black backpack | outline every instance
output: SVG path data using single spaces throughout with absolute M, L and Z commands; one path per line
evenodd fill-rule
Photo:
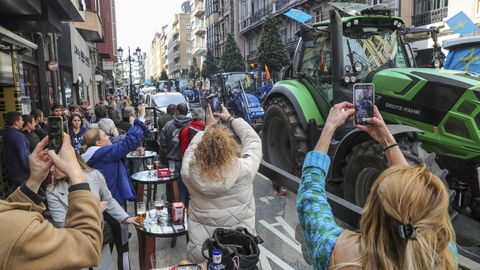
M 257 265 L 259 259 L 260 251 L 258 244 L 263 243 L 263 240 L 258 236 L 252 236 L 245 227 L 239 227 L 235 229 L 229 229 L 217 228 L 211 237 L 204 241 L 202 248 L 202 255 L 208 260 L 208 264 L 212 262 L 213 258 L 212 254 L 214 250 L 220 250 L 222 253 L 222 260 L 226 267 L 226 269 L 241 270 L 258 270 Z M 208 250 L 208 256 L 204 255 L 206 250 Z

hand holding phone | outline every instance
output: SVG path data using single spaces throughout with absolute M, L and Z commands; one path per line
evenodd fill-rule
M 213 113 L 218 113 L 222 112 L 221 101 L 219 97 L 217 95 L 213 94 L 207 98 Z
M 370 83 L 358 83 L 353 85 L 353 101 L 355 109 L 354 120 L 354 125 L 370 125 L 365 120 L 373 117 L 374 103 L 374 94 L 375 96 L 374 88 L 374 84 Z

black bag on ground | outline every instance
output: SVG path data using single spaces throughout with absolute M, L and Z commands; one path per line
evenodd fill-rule
M 211 237 L 204 241 L 202 248 L 202 255 L 211 263 L 213 259 L 212 252 L 217 249 L 222 251 L 222 260 L 226 267 L 226 269 L 243 270 L 257 270 L 257 264 L 259 259 L 260 251 L 258 244 L 263 243 L 263 240 L 258 236 L 252 236 L 245 227 L 239 227 L 235 229 L 229 229 L 217 228 Z M 208 249 L 208 256 L 204 253 Z

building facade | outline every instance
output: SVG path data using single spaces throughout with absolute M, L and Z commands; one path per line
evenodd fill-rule
M 206 57 L 206 35 L 205 12 L 205 4 L 203 0 L 190 0 L 191 12 L 190 24 L 192 28 L 192 56 L 196 58 L 198 67 L 201 67 Z
M 238 13 L 239 0 L 205 0 L 205 11 L 206 33 L 206 44 L 207 50 L 211 51 L 214 57 L 219 60 L 223 52 L 223 50 L 228 34 L 232 34 L 239 45 L 239 29 L 237 25 L 239 21 Z
M 192 31 L 190 23 L 190 13 L 174 14 L 174 19 L 171 24 L 171 28 L 168 34 L 168 46 L 167 44 L 168 52 L 168 74 L 169 78 L 179 78 L 188 74 L 188 70 L 191 64 L 192 48 Z
M 167 48 L 166 44 L 167 40 L 167 30 L 168 26 L 162 26 L 161 31 L 156 33 L 152 41 L 150 49 L 145 62 L 145 68 L 146 78 L 156 78 L 160 77 L 161 73 L 165 68 L 165 57 L 168 53 L 166 49 Z
M 83 1 L 47 1 L 25 0 L 20 5 L 18 1 L 0 1 L 1 14 L 0 19 L 0 124 L 3 127 L 3 118 L 5 113 L 11 111 L 19 111 L 23 113 L 29 113 L 31 109 L 40 109 L 49 115 L 52 104 L 61 102 L 64 95 L 60 86 L 60 80 L 58 48 L 58 35 L 62 29 L 62 22 L 76 21 L 81 22 L 86 19 L 82 13 L 84 9 Z

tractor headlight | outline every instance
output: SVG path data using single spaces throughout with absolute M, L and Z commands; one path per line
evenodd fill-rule
M 362 64 L 360 62 L 356 62 L 354 67 L 356 72 L 360 72 L 363 68 Z
M 348 72 L 349 72 L 353 69 L 352 68 L 350 65 L 346 65 L 345 67 L 345 71 Z
M 398 22 L 399 24 L 398 20 L 394 20 L 393 23 L 394 26 L 398 26 Z
M 358 25 L 359 24 L 359 20 L 358 19 L 354 19 L 353 22 L 354 25 Z
M 346 24 L 346 27 L 351 27 L 352 24 L 349 20 Z
M 402 27 L 402 23 L 399 22 L 397 26 L 398 28 Z
M 349 76 L 345 76 L 344 81 L 346 82 L 344 83 L 348 83 L 347 84 L 351 82 L 351 78 Z
M 356 76 L 351 76 L 350 81 L 352 82 L 350 83 L 355 83 L 357 79 Z

